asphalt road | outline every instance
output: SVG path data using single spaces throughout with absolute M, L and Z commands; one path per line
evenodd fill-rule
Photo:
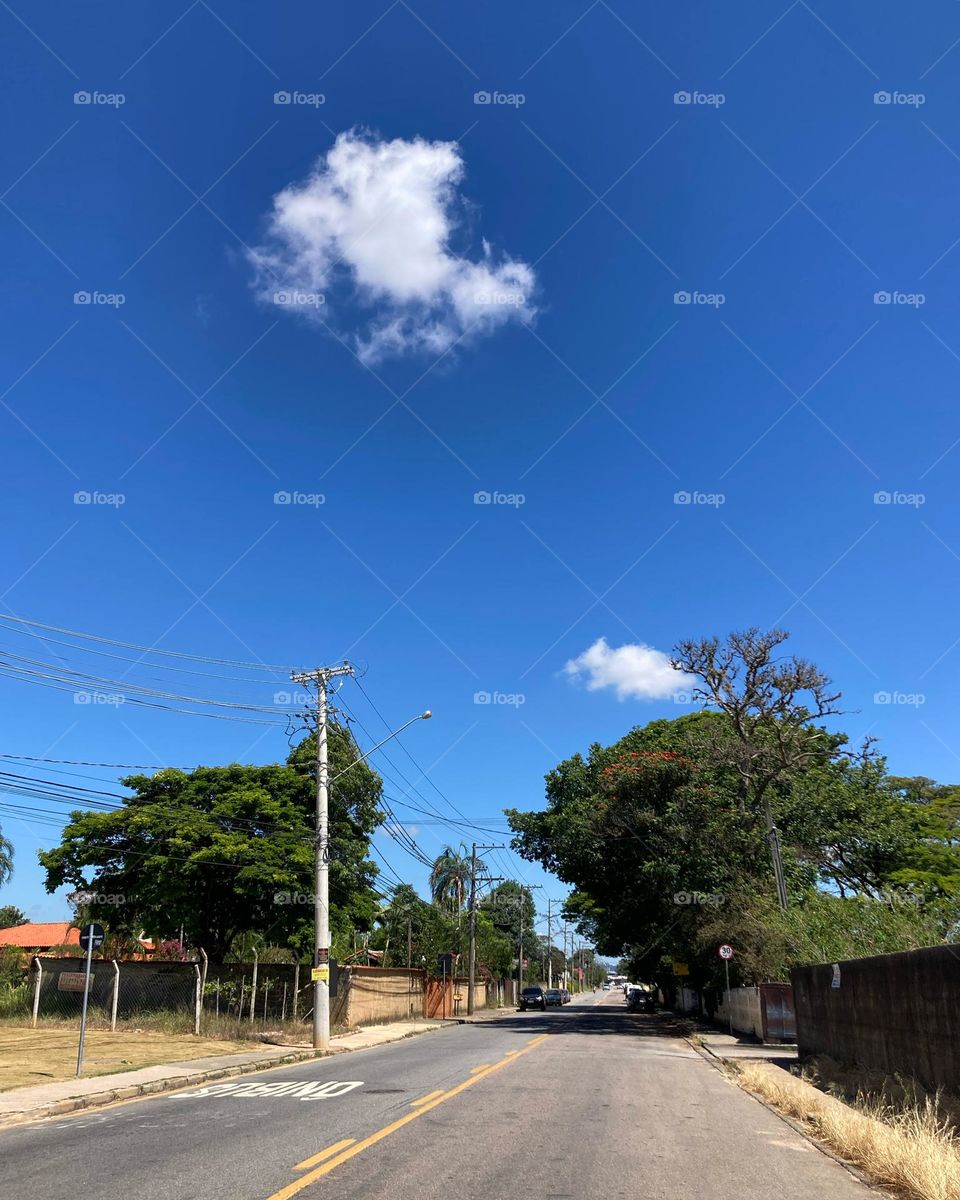
M 128 1102 L 101 1111 L 0 1132 L 0 1195 L 23 1200 L 188 1200 L 229 1197 L 233 1200 L 323 1200 L 595 1200 L 615 1198 L 689 1200 L 866 1200 L 871 1192 L 762 1106 L 734 1086 L 670 1030 L 668 1018 L 625 1013 L 620 993 L 609 993 L 545 1013 L 533 1012 L 448 1028 L 382 1047 L 260 1073 L 229 1082 Z

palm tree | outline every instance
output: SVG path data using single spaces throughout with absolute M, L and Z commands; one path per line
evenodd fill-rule
M 471 864 L 465 847 L 462 843 L 458 852 L 449 846 L 443 848 L 439 856 L 435 859 L 430 873 L 429 882 L 433 901 L 439 905 L 449 904 L 451 912 L 459 915 L 464 905 L 471 874 Z
M 13 873 L 13 858 L 14 850 L 11 842 L 0 834 L 0 887 L 8 882 Z

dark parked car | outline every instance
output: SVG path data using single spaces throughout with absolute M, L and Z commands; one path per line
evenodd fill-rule
M 566 1004 L 571 1002 L 571 996 L 570 992 L 566 988 L 560 989 L 562 1003 Z
M 545 993 L 547 1005 L 561 1006 L 563 1002 L 561 989 L 547 989 L 546 993 Z
M 542 987 L 527 987 L 522 990 L 518 1006 L 520 1011 L 525 1011 L 529 1008 L 538 1008 L 545 1011 L 548 1003 L 545 991 Z

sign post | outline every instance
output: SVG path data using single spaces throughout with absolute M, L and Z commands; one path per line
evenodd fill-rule
M 725 968 L 726 986 L 729 1032 L 733 1035 L 733 1025 L 730 986 L 729 973 L 729 961 L 733 958 L 734 954 L 733 948 L 728 944 L 724 944 L 719 947 L 719 955 L 724 962 Z
M 101 947 L 104 940 L 104 930 L 102 925 L 95 923 L 90 923 L 82 929 L 79 940 L 81 947 L 86 950 L 86 961 L 84 981 L 82 1009 L 76 1076 L 80 1078 L 83 1063 L 85 1032 L 87 1014 L 92 958 L 92 951 Z

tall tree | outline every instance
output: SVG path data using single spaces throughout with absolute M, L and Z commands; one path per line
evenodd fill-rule
M 718 709 L 727 718 L 711 748 L 718 758 L 735 769 L 739 777 L 741 811 L 762 811 L 780 906 L 788 906 L 787 886 L 781 858 L 779 834 L 772 810 L 771 791 L 774 785 L 815 762 L 828 760 L 832 749 L 828 735 L 815 723 L 840 711 L 836 706 L 841 694 L 832 690 L 830 679 L 815 664 L 795 656 L 778 658 L 775 652 L 790 637 L 786 631 L 750 629 L 729 634 L 723 643 L 717 637 L 681 641 L 674 649 L 672 667 L 699 680 L 693 696 Z
M 88 911 L 117 933 L 146 931 L 161 938 L 177 937 L 182 926 L 186 943 L 204 948 L 213 959 L 224 957 L 237 934 L 259 933 L 270 943 L 306 953 L 312 943 L 315 776 L 315 747 L 312 735 L 292 750 L 285 765 L 202 767 L 190 772 L 163 770 L 153 776 L 135 775 L 122 781 L 132 792 L 118 812 L 73 812 L 59 847 L 40 853 L 48 892 L 66 884 L 93 894 Z M 371 929 L 377 909 L 373 885 L 378 869 L 367 857 L 369 836 L 381 819 L 377 806 L 382 782 L 366 764 L 358 761 L 358 752 L 349 731 L 333 725 L 328 733 L 331 775 L 339 778 L 331 790 L 330 809 L 331 854 L 330 869 L 331 922 L 335 947 L 351 943 L 354 928 Z
M 0 886 L 6 884 L 12 876 L 14 868 L 13 862 L 14 854 L 14 849 L 12 843 L 0 833 Z
M 458 851 L 449 846 L 444 847 L 433 863 L 429 878 L 429 885 L 434 902 L 448 908 L 451 913 L 459 915 L 463 909 L 469 888 L 471 872 L 471 864 L 465 846 L 461 845 Z

